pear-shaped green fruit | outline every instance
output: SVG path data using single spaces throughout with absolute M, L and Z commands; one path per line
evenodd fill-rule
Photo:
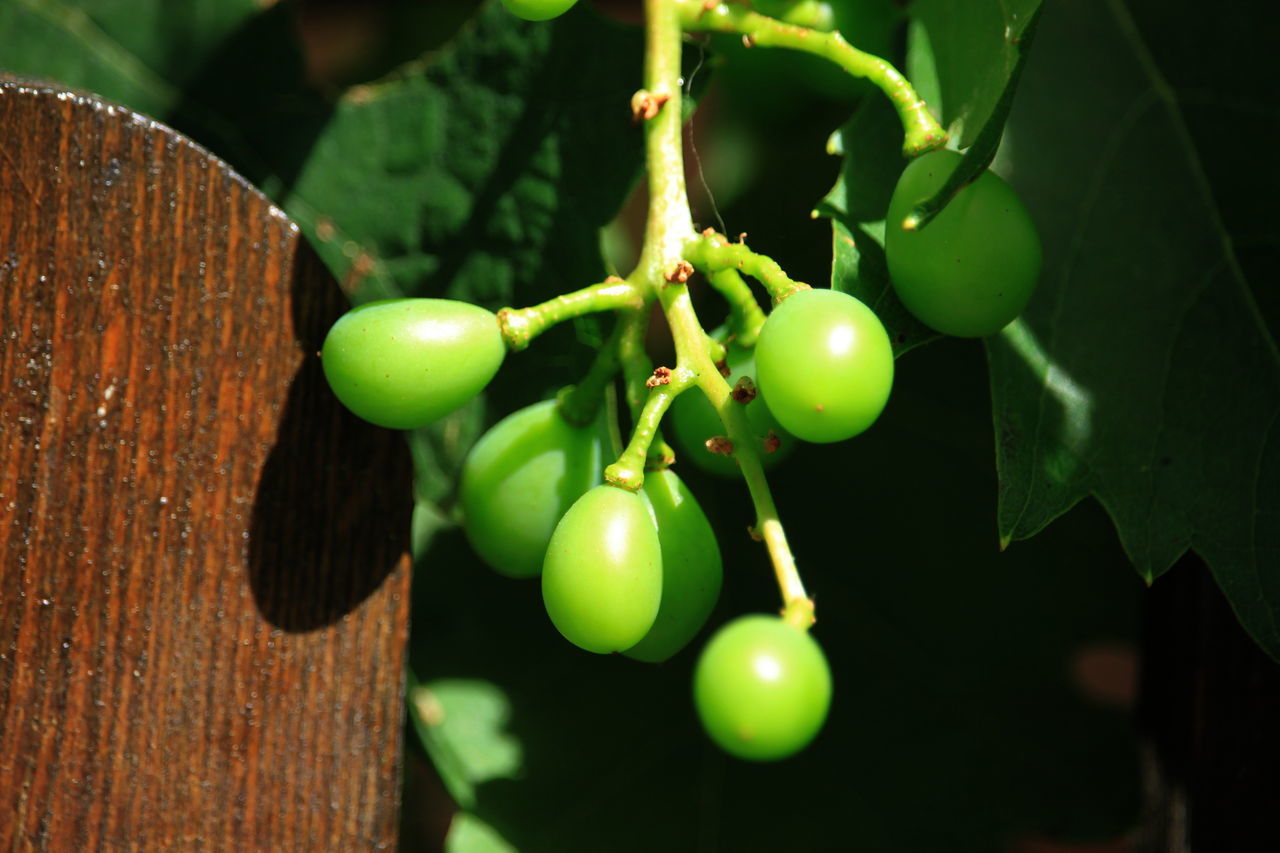
M 669 469 L 646 474 L 641 494 L 647 501 L 657 528 L 661 548 L 663 585 L 660 606 L 652 627 L 641 641 L 624 653 L 629 657 L 646 662 L 659 662 L 667 659 L 682 649 L 701 628 L 714 607 L 720 592 L 723 574 L 721 556 L 713 529 L 693 494 L 674 472 Z
M 459 501 L 464 515 L 464 529 L 475 552 L 498 573 L 513 577 L 531 577 L 540 573 L 550 538 L 563 514 L 590 488 L 600 483 L 603 464 L 602 446 L 607 439 L 602 416 L 593 424 L 579 428 L 565 421 L 556 402 L 544 400 L 509 415 L 486 432 L 470 451 L 462 470 Z
M 375 301 L 352 309 L 338 319 L 327 335 L 322 352 L 322 365 L 328 382 L 339 400 L 359 417 L 387 428 L 410 429 L 424 426 L 460 408 L 487 386 L 503 361 L 506 349 L 495 314 L 483 308 L 460 301 L 418 298 Z
M 543 601 L 554 625 L 569 641 L 590 652 L 605 653 L 627 650 L 640 641 L 652 626 L 660 605 L 663 581 L 661 547 L 657 531 L 647 504 L 638 494 L 610 485 L 598 485 L 587 492 L 568 510 L 555 529 L 547 549 L 542 576 Z

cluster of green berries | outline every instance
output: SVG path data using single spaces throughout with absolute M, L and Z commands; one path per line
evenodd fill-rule
M 552 623 L 567 640 L 592 653 L 618 653 L 643 662 L 662 662 L 683 650 L 704 626 L 722 591 L 723 565 L 715 533 L 694 495 L 670 467 L 648 472 L 637 491 L 603 480 L 615 412 L 599 404 L 585 422 L 574 421 L 558 399 L 526 406 L 499 421 L 474 445 L 463 467 L 458 495 L 465 531 L 477 555 L 496 571 L 512 578 L 540 578 L 543 601 Z M 877 314 L 850 294 L 802 286 L 778 301 L 750 347 L 725 339 L 722 370 L 735 392 L 765 464 L 777 464 L 797 440 L 825 444 L 845 440 L 868 430 L 885 408 L 893 381 L 895 354 Z M 1009 187 L 989 171 L 960 190 L 925 228 L 906 227 L 909 211 L 938 192 L 961 159 L 954 151 L 934 151 L 908 164 L 891 199 L 884 245 L 890 274 L 900 301 L 921 321 L 944 334 L 973 337 L 994 334 L 1019 315 L 1030 298 L 1040 267 L 1040 241 L 1025 209 Z M 484 308 L 448 299 L 383 300 L 354 308 L 333 325 L 322 350 L 323 369 L 336 396 L 357 415 L 387 428 L 410 429 L 424 426 L 460 408 L 489 385 L 509 350 L 498 316 Z M 811 742 L 830 709 L 832 682 L 825 656 L 800 619 L 748 614 L 719 627 L 703 649 L 694 672 L 693 697 L 705 730 L 727 752 L 747 759 L 768 760 L 789 756 Z M 684 391 L 676 397 L 669 414 L 672 433 L 688 457 L 714 473 L 738 476 L 737 464 L 717 412 L 702 392 Z M 502 0 L 516 15 L 542 21 L 565 12 L 575 0 Z

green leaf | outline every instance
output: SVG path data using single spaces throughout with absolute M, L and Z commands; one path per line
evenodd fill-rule
M 1204 63 L 1201 39 L 1214 28 L 1206 21 L 1150 12 L 1150 19 L 1136 20 L 1119 0 L 1049 5 L 998 163 L 1027 201 L 1046 241 L 1042 284 L 1023 321 L 988 343 L 1001 484 L 999 521 L 1003 541 L 1031 536 L 1087 494 L 1096 495 L 1113 518 L 1123 545 L 1143 578 L 1154 579 L 1191 547 L 1204 557 L 1246 628 L 1269 653 L 1280 658 L 1280 544 L 1276 536 L 1280 514 L 1280 359 L 1233 245 L 1235 235 L 1219 207 L 1236 199 L 1214 193 L 1207 170 L 1239 174 L 1247 211 L 1276 193 L 1276 177 L 1222 144 L 1220 128 L 1197 134 L 1184 113 L 1184 97 L 1206 98 L 1237 114 L 1276 117 L 1275 90 L 1255 90 L 1241 102 L 1237 68 Z M 1240 26 L 1233 52 L 1245 56 L 1268 49 L 1260 32 Z M 1171 85 L 1164 69 L 1195 65 L 1197 91 L 1185 94 Z M 1145 40 L 1186 45 L 1156 60 Z M 1260 128 L 1255 121 L 1235 119 L 1236 142 Z M 1228 160 L 1207 165 L 1199 144 L 1206 144 Z M 1256 233 L 1258 223 L 1233 216 L 1237 228 Z M 1163 35 L 1177 25 L 1187 30 L 1178 40 Z M 1225 115 L 1211 111 L 1203 121 L 1220 125 Z
M 637 174 L 642 143 L 640 131 L 630 120 L 629 99 L 640 83 L 639 32 L 612 24 L 581 8 L 550 23 L 526 23 L 493 2 L 446 47 L 423 62 L 407 65 L 386 79 L 348 91 L 316 141 L 285 207 L 307 230 L 321 254 L 359 299 L 393 294 L 449 296 L 495 307 L 518 301 L 526 304 L 604 278 L 597 231 L 612 218 Z
M 190 0 L 178 4 L 159 0 L 9 0 L 0 6 L 0 32 L 4 32 L 3 68 L 16 74 L 44 78 L 98 94 L 155 117 L 169 116 L 183 101 L 183 88 L 216 53 L 219 45 L 232 36 L 238 27 L 260 11 L 256 0 Z
M 445 853 L 516 853 L 516 848 L 510 845 L 495 829 L 473 814 L 462 812 L 454 816 L 445 844 Z
M 519 741 L 506 730 L 511 712 L 510 702 L 502 689 L 489 681 L 470 679 L 441 679 L 421 685 L 411 678 L 407 699 L 412 722 L 451 795 L 464 808 L 475 806 L 475 787 L 491 780 L 517 778 L 522 764 L 522 750 Z
M 1007 79 L 1001 96 L 979 132 L 973 138 L 960 163 L 932 197 L 915 205 L 905 219 L 914 222 L 913 228 L 924 229 L 929 223 L 964 186 L 977 179 L 988 170 L 996 155 L 1003 137 L 1004 129 L 1017 89 L 1017 84 L 1030 52 L 1039 16 L 1038 8 L 1026 24 L 1015 42 L 1017 60 Z M 918 56 L 930 49 L 927 45 L 927 36 L 918 28 L 913 28 L 913 32 L 921 35 L 920 48 L 912 53 Z
M 1041 0 L 914 0 L 910 7 L 911 14 L 924 25 L 932 51 L 941 91 L 941 105 L 929 100 L 931 108 L 941 112 L 943 123 L 962 148 L 970 145 L 994 111 L 1018 58 L 1016 41 Z
M 332 104 L 308 83 L 292 4 L 280 3 L 263 10 L 255 0 L 200 0 L 193 2 L 101 0 L 11 0 L 0 7 L 0 26 L 6 34 L 4 68 L 17 74 L 43 78 L 94 93 L 169 124 L 224 158 L 246 178 L 277 199 L 283 196 L 328 116 Z

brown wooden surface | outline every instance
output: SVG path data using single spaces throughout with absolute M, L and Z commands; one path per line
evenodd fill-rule
M 314 353 L 345 301 L 286 217 L 210 155 L 161 125 L 86 97 L 0 81 L 0 710 L 0 850 L 367 850 L 393 846 L 397 816 L 405 639 L 408 622 L 410 462 L 399 435 L 362 424 L 339 408 L 325 385 Z

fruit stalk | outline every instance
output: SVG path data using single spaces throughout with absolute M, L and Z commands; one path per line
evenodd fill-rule
M 511 351 L 520 351 L 526 348 L 532 340 L 552 326 L 569 319 L 591 313 L 623 309 L 640 309 L 644 303 L 644 296 L 635 286 L 619 278 L 612 277 L 604 281 L 567 294 L 562 294 L 539 304 L 523 308 L 504 308 L 497 313 L 504 340 Z
M 692 376 L 686 371 L 680 370 L 672 371 L 661 368 L 652 375 L 656 380 L 658 376 L 662 376 L 661 384 L 655 384 L 650 389 L 646 400 L 636 421 L 630 442 L 617 461 L 606 468 L 604 474 L 605 482 L 632 491 L 638 491 L 643 485 L 646 459 L 651 459 L 650 468 L 667 468 L 674 460 L 674 453 L 668 448 L 664 451 L 653 452 L 652 446 L 659 435 L 658 428 L 659 423 L 676 396 L 691 385 Z
M 904 129 L 903 154 L 909 158 L 946 144 L 947 135 L 929 112 L 926 105 L 906 78 L 890 62 L 851 46 L 838 31 L 824 32 L 783 22 L 754 12 L 747 6 L 723 2 L 711 5 L 699 0 L 675 0 L 684 29 L 693 32 L 715 32 L 740 34 L 748 46 L 787 48 L 820 56 L 831 61 L 852 75 L 865 78 L 882 90 L 894 105 Z
M 685 245 L 685 254 L 695 268 L 713 276 L 726 271 L 739 271 L 759 280 L 776 303 L 781 301 L 794 292 L 809 289 L 809 285 L 792 280 L 779 264 L 770 257 L 750 250 L 744 242 L 732 243 L 723 235 L 707 229 Z
M 733 313 L 732 326 L 736 332 L 735 339 L 739 345 L 746 347 L 753 346 L 765 321 L 766 317 L 755 297 L 746 283 L 736 269 L 725 269 L 707 275 L 708 282 L 729 302 Z
M 686 255 L 707 240 L 694 233 L 684 180 L 680 78 L 681 12 L 686 5 L 679 0 L 645 0 L 646 32 L 645 95 L 664 97 L 656 115 L 645 119 L 650 208 L 640 263 L 631 280 L 639 286 L 642 281 L 658 295 L 678 353 L 675 373 L 689 377 L 708 398 L 724 424 L 753 501 L 756 517 L 755 529 L 766 543 L 787 613 L 806 613 L 811 624 L 813 607 L 805 591 L 773 501 L 743 407 L 732 399 L 731 390 L 708 353 L 706 334 L 695 313 L 683 276 L 676 274 L 690 263 Z M 802 287 L 791 281 L 776 263 L 750 252 L 721 266 L 734 269 L 740 259 L 786 292 Z

